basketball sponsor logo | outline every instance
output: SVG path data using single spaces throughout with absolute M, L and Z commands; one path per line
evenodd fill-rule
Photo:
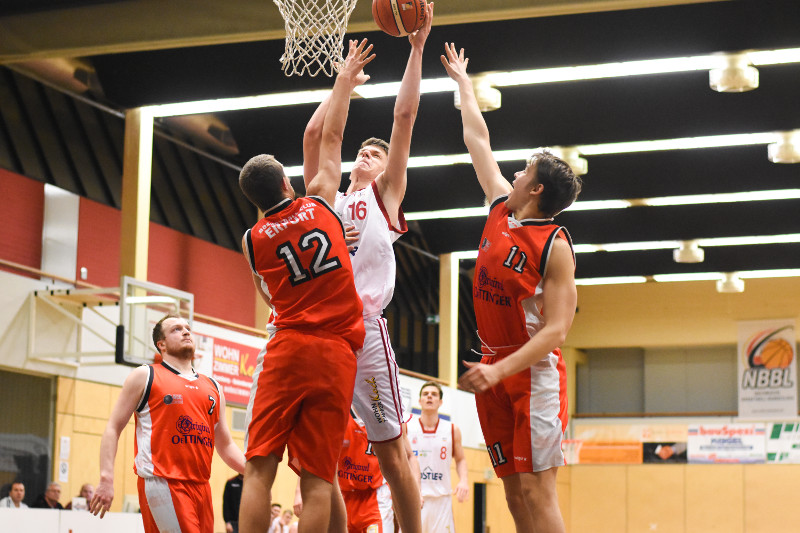
M 342 463 L 343 468 L 337 471 L 337 475 L 340 479 L 344 479 L 360 483 L 371 483 L 373 479 L 373 474 L 369 473 L 369 465 L 355 462 L 348 456 L 345 457 Z
M 442 481 L 444 476 L 443 473 L 434 471 L 431 467 L 426 467 L 421 473 L 421 480 L 426 481 Z
M 368 378 L 364 380 L 371 385 L 372 393 L 370 397 L 373 414 L 378 423 L 384 423 L 386 420 L 385 410 L 381 400 L 379 391 L 376 382 L 376 377 Z
M 186 415 L 182 415 L 177 419 L 176 428 L 179 433 L 172 436 L 171 441 L 174 444 L 196 444 L 203 445 L 210 448 L 214 446 L 210 428 L 206 425 L 201 423 L 197 423 L 190 417 Z
M 181 394 L 169 394 L 164 396 L 163 400 L 164 404 L 169 405 L 176 405 L 183 404 L 183 398 Z
M 759 331 L 747 340 L 743 355 L 746 359 L 747 368 L 743 372 L 741 385 L 743 389 L 790 388 L 794 386 L 794 382 L 792 378 L 792 362 L 794 358 L 794 350 L 792 346 L 786 339 L 779 336 L 781 332 L 791 329 L 791 325 L 778 328 Z

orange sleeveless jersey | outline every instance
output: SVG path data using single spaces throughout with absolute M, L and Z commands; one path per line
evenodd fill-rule
M 313 333 L 318 329 L 342 337 L 356 350 L 362 348 L 364 336 L 361 301 L 355 289 L 352 267 L 344 238 L 344 231 L 341 221 L 324 200 L 316 197 L 303 197 L 293 201 L 286 199 L 267 212 L 264 217 L 244 235 L 250 267 L 261 279 L 262 289 L 270 298 L 273 309 L 272 324 L 278 329 L 291 328 Z
M 483 343 L 492 348 L 519 346 L 528 341 L 543 326 L 541 284 L 554 238 L 562 238 L 572 246 L 570 238 L 565 228 L 552 224 L 552 220 L 529 220 L 517 221 L 511 218 L 503 196 L 493 202 L 482 236 L 476 264 L 473 288 L 473 299 L 479 334 Z
M 371 451 L 365 428 L 359 424 L 351 417 L 346 428 L 342 450 L 338 461 L 337 472 L 340 487 L 342 491 L 377 489 L 384 483 L 377 458 Z
M 209 480 L 214 443 L 214 428 L 219 419 L 219 409 L 220 395 L 216 384 L 207 376 L 195 373 L 193 380 L 182 377 L 168 363 L 149 365 L 150 374 L 143 397 L 136 410 L 136 430 L 134 471 L 141 477 L 147 478 L 155 476 L 167 479 L 205 482 Z

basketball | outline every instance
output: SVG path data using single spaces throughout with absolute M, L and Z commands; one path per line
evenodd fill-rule
M 765 344 L 761 351 L 760 355 L 761 361 L 765 368 L 769 369 L 780 368 L 787 368 L 793 359 L 793 351 L 791 346 L 785 339 L 772 339 Z
M 397 37 L 405 36 L 418 30 L 424 24 L 426 5 L 426 0 L 373 0 L 372 7 L 373 18 L 380 29 L 387 34 Z

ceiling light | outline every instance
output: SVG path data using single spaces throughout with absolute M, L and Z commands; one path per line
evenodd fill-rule
M 782 132 L 780 140 L 778 142 L 768 145 L 768 157 L 771 162 L 776 163 L 800 163 L 800 130 L 793 130 L 795 131 Z
M 738 274 L 734 272 L 727 273 L 723 273 L 722 279 L 718 280 L 716 286 L 717 292 L 724 293 L 740 293 L 744 291 L 744 282 Z
M 683 241 L 680 247 L 673 251 L 673 258 L 676 263 L 699 263 L 704 261 L 704 250 L 699 247 L 697 241 Z
M 568 164 L 574 173 L 579 176 L 584 175 L 588 172 L 588 161 L 580 156 L 581 154 L 577 147 L 571 147 L 553 146 L 553 147 L 546 148 L 555 156 L 561 159 Z
M 718 68 L 711 69 L 709 72 L 709 84 L 711 89 L 720 92 L 743 92 L 752 90 L 757 88 L 759 84 L 759 75 L 758 70 L 751 66 L 747 54 L 738 54 L 724 55 L 724 65 Z
M 486 75 L 476 76 L 471 78 L 474 94 L 481 112 L 486 112 L 495 110 L 501 107 L 502 96 L 499 90 L 494 88 Z M 457 87 L 454 92 L 454 105 L 457 109 L 461 110 L 460 91 Z

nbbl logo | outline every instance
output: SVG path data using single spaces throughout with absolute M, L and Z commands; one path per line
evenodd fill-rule
M 778 335 L 783 331 L 792 329 L 792 325 L 779 328 L 760 331 L 748 339 L 742 354 L 748 367 L 744 372 L 742 378 L 742 389 L 789 388 L 794 386 L 791 373 L 791 364 L 794 358 L 794 350 L 790 342 Z

